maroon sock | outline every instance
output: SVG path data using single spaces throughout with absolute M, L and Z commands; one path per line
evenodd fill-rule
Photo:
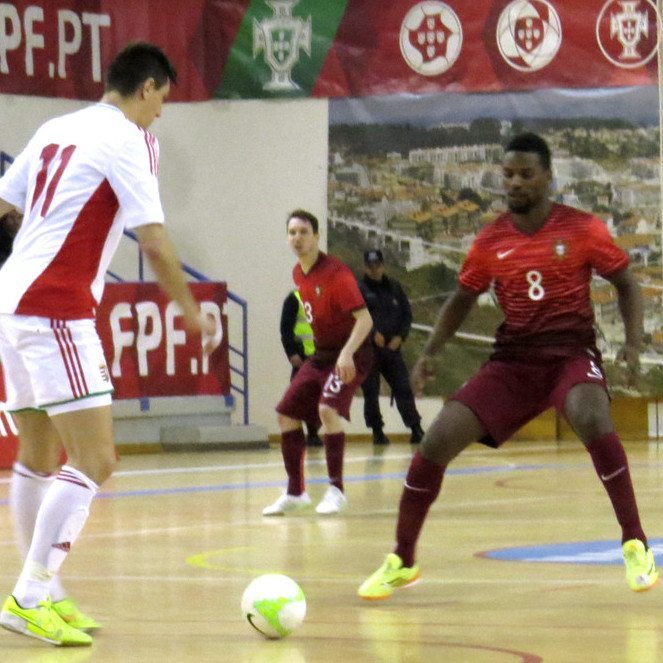
M 416 545 L 425 519 L 430 507 L 440 492 L 445 466 L 426 459 L 417 451 L 412 460 L 405 481 L 399 507 L 399 514 L 396 532 L 397 545 L 394 552 L 401 557 L 404 566 L 409 567 L 414 565 Z
M 324 434 L 324 443 L 328 473 L 330 484 L 336 487 L 343 492 L 344 491 L 343 480 L 343 465 L 345 441 L 345 432 L 329 434 Z
M 642 528 L 640 521 L 626 454 L 617 434 L 613 432 L 599 437 L 586 444 L 586 448 L 590 455 L 596 471 L 607 492 L 622 530 L 622 542 L 632 539 L 640 539 L 647 547 L 647 540 Z
M 306 438 L 302 428 L 282 433 L 282 440 L 281 449 L 288 480 L 287 494 L 300 496 L 304 491 L 304 472 L 303 468 L 306 446 Z

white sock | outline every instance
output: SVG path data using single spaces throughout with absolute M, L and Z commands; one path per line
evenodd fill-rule
M 16 541 L 23 562 L 28 552 L 33 535 L 37 514 L 43 500 L 44 496 L 55 479 L 55 474 L 37 473 L 18 462 L 14 462 L 9 494 L 9 503 L 13 521 Z M 58 601 L 66 597 L 66 593 L 61 583 L 59 575 L 55 575 L 52 579 L 49 588 L 49 593 L 53 601 Z
M 13 472 L 10 484 L 9 497 L 10 510 L 12 515 L 16 540 L 22 559 L 26 557 L 32 538 L 38 510 L 47 491 L 55 479 L 55 475 L 37 473 L 16 461 L 13 465 Z
M 68 552 L 80 533 L 88 517 L 90 504 L 99 487 L 83 473 L 65 464 L 47 491 L 37 513 L 32 540 L 23 568 L 13 592 L 14 597 L 23 608 L 35 607 L 39 602 L 46 599 L 50 593 L 50 584 L 57 573 Z

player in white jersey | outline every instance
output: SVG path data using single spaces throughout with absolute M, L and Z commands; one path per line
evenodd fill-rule
M 13 252 L 0 271 L 0 352 L 7 390 L 8 407 L 18 424 L 20 444 L 9 493 L 17 534 L 25 560 L 19 579 L 0 611 L 0 626 L 58 645 L 89 645 L 92 639 L 85 631 L 100 626 L 83 614 L 65 594 L 58 576 L 59 568 L 87 520 L 90 504 L 101 483 L 110 476 L 116 462 L 112 431 L 111 400 L 112 387 L 93 318 L 103 290 L 105 272 L 126 227 L 135 230 L 139 244 L 162 288 L 181 308 L 186 329 L 215 338 L 214 322 L 203 318 L 188 286 L 172 243 L 164 228 L 157 179 L 159 153 L 157 139 L 146 130 L 159 114 L 177 74 L 163 52 L 153 45 L 137 42 L 120 51 L 109 68 L 104 98 L 88 108 L 51 120 L 42 125 L 0 181 L 0 216 L 14 209 L 23 213 L 23 222 L 14 242 Z M 68 462 L 58 471 L 62 445 Z M 210 353 L 215 343 L 210 340 L 205 349 Z

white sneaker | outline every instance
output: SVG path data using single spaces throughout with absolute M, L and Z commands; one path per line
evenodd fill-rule
M 307 507 L 311 504 L 311 500 L 307 493 L 305 492 L 297 496 L 284 492 L 274 503 L 264 508 L 262 512 L 262 516 L 279 516 L 291 512 L 303 509 Z
M 330 515 L 338 513 L 347 506 L 347 500 L 344 494 L 336 487 L 330 484 L 321 501 L 316 507 L 316 513 L 324 515 Z

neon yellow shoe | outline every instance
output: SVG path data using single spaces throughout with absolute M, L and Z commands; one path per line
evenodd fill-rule
M 23 609 L 19 605 L 11 594 L 5 601 L 0 614 L 0 627 L 41 640 L 57 646 L 90 646 L 93 640 L 89 635 L 70 626 L 65 622 L 61 618 L 53 608 L 50 599 L 40 602 L 36 608 Z
M 55 611 L 70 627 L 87 632 L 94 630 L 100 629 L 101 625 L 97 621 L 83 613 L 77 606 L 74 601 L 68 598 L 52 603 L 52 607 Z
M 654 586 L 658 582 L 659 575 L 656 569 L 653 553 L 651 549 L 645 549 L 644 543 L 637 539 L 632 539 L 625 542 L 622 548 L 624 561 L 626 568 L 626 579 L 629 586 L 633 591 L 644 591 Z
M 395 589 L 412 585 L 420 579 L 419 566 L 415 565 L 412 567 L 404 567 L 401 558 L 394 553 L 389 553 L 386 557 L 385 561 L 381 567 L 362 583 L 358 590 L 358 594 L 362 599 L 371 600 L 379 600 L 389 598 L 393 593 Z

